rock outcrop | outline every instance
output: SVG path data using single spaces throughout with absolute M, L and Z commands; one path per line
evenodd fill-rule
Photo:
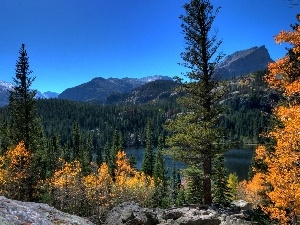
M 35 225 L 94 225 L 86 219 L 77 216 L 64 213 L 46 204 L 37 203 L 29 202 L 22 202 L 8 199 L 0 195 L 0 224 L 3 225 Z
M 114 208 L 108 213 L 105 225 L 245 225 L 256 224 L 245 220 L 245 216 L 242 211 L 240 207 L 234 207 L 226 210 L 217 208 L 205 207 L 194 207 L 190 206 L 167 209 L 154 209 L 142 208 L 137 204 L 133 202 L 126 202 Z M 239 204 L 243 204 L 240 201 Z M 245 206 L 246 204 L 242 205 Z

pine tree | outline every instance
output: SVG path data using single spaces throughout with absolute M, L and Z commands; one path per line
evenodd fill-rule
M 176 203 L 177 198 L 181 187 L 181 178 L 180 173 L 178 169 L 177 170 L 174 164 L 173 164 L 171 176 L 170 180 L 171 194 L 171 202 Z
M 109 158 L 108 164 L 109 168 L 110 174 L 113 178 L 115 175 L 115 171 L 117 167 L 116 163 L 117 157 L 116 159 L 118 152 L 119 152 L 123 150 L 123 141 L 121 133 L 117 130 L 116 129 L 113 136 L 113 141 L 111 149 L 110 147 Z
M 229 205 L 230 201 L 230 192 L 227 181 L 227 171 L 225 167 L 224 160 L 225 162 L 224 155 L 220 154 L 215 158 L 214 163 L 213 186 L 213 201 L 216 203 L 221 204 L 225 206 Z
M 164 149 L 163 145 L 163 141 L 161 136 L 159 136 L 158 141 L 157 153 L 156 154 L 154 166 L 153 172 L 153 176 L 155 184 L 157 184 L 157 185 L 161 183 L 164 185 L 162 186 L 166 186 L 167 180 L 167 170 L 165 161 L 163 157 L 163 149 Z
M 189 71 L 185 75 L 191 82 L 183 82 L 182 79 L 177 79 L 180 83 L 180 89 L 185 95 L 177 100 L 186 108 L 187 113 L 180 114 L 174 119 L 167 123 L 166 128 L 170 135 L 167 139 L 167 145 L 171 147 L 169 152 L 172 157 L 178 160 L 185 162 L 190 167 L 198 168 L 194 172 L 199 171 L 200 175 L 193 174 L 194 178 L 202 177 L 200 171 L 203 171 L 204 175 L 202 180 L 203 184 L 204 204 L 212 204 L 211 178 L 212 172 L 212 160 L 221 150 L 219 143 L 220 143 L 223 137 L 223 131 L 219 128 L 219 118 L 223 110 L 218 102 L 223 95 L 225 85 L 221 86 L 214 71 L 215 66 L 219 63 L 224 54 L 215 54 L 222 41 L 217 41 L 216 34 L 211 33 L 212 24 L 220 8 L 215 10 L 208 0 L 192 0 L 183 6 L 187 15 L 181 15 L 183 32 L 185 35 L 186 46 L 184 51 L 181 56 L 184 61 L 183 66 L 187 67 Z M 200 196 L 201 194 L 194 193 L 195 195 Z
M 156 202 L 159 206 L 163 206 L 163 204 L 165 204 L 167 196 L 168 178 L 167 170 L 165 161 L 163 157 L 163 141 L 161 136 L 159 136 L 158 141 L 157 153 L 156 154 L 154 166 L 153 173 L 154 184 L 156 188 L 156 192 L 155 196 Z
M 9 110 L 11 118 L 10 124 L 12 132 L 10 132 L 13 144 L 16 145 L 22 141 L 23 141 L 26 149 L 33 149 L 33 143 L 37 132 L 36 127 L 36 102 L 34 98 L 36 94 L 36 90 L 31 90 L 30 87 L 35 78 L 29 76 L 32 72 L 29 68 L 29 58 L 25 49 L 25 45 L 23 43 L 19 52 L 20 56 L 16 64 L 16 76 L 17 77 L 13 78 L 15 84 L 14 89 L 10 91 L 9 102 Z
M 204 178 L 203 173 L 201 169 L 199 170 L 197 167 L 193 166 L 189 166 L 188 168 L 184 170 L 184 176 L 186 180 L 187 184 L 187 202 L 189 202 L 191 204 L 202 204 L 203 202 L 204 191 L 203 186 L 203 180 Z
M 82 138 L 82 134 L 80 129 L 79 126 L 78 122 L 76 122 L 73 124 L 72 135 L 72 150 L 73 160 L 77 159 L 78 160 L 83 158 L 83 153 Z
M 38 193 L 34 193 L 36 185 L 38 181 L 45 178 L 46 172 L 46 168 L 44 168 L 44 159 L 42 162 L 39 160 L 47 158 L 46 148 L 46 144 L 44 132 L 40 119 L 36 116 L 36 99 L 35 101 L 36 90 L 31 90 L 30 88 L 35 78 L 29 77 L 32 72 L 29 68 L 29 59 L 23 43 L 19 53 L 20 55 L 16 64 L 16 75 L 13 79 L 15 84 L 14 89 L 10 91 L 8 111 L 9 109 L 10 119 L 9 123 L 10 127 L 10 143 L 15 146 L 22 142 L 26 150 L 29 151 L 32 156 L 30 173 L 26 181 L 28 195 L 30 200 L 34 200 Z
M 11 144 L 10 136 L 9 124 L 7 118 L 3 117 L 2 122 L 0 126 L 0 153 L 2 157 Z
M 228 182 L 227 180 L 228 185 L 227 185 L 229 189 L 230 193 L 230 199 L 233 200 L 237 200 L 238 190 L 239 183 L 238 180 L 238 175 L 237 177 L 236 173 L 230 173 L 228 177 Z
M 146 145 L 144 158 L 142 164 L 142 171 L 147 175 L 151 176 L 153 175 L 154 161 L 153 145 L 152 134 L 152 125 L 150 120 L 148 120 L 146 126 Z

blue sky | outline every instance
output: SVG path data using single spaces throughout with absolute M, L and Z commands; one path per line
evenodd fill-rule
M 184 39 L 181 31 L 179 15 L 184 13 L 182 6 L 187 0 L 64 0 L 0 0 L 0 80 L 10 82 L 15 75 L 15 64 L 21 44 L 25 43 L 29 58 L 30 67 L 33 71 L 32 76 L 36 77 L 32 87 L 41 91 L 54 91 L 59 93 L 68 88 L 87 82 L 95 77 L 119 77 L 132 77 L 136 78 L 153 75 L 165 75 L 173 77 L 187 70 L 177 64 L 181 62 L 180 54 L 184 49 Z M 296 23 L 296 14 L 300 12 L 300 0 L 210 0 L 214 6 L 222 6 L 213 26 L 218 29 L 218 38 L 224 41 L 219 50 L 228 55 L 236 51 L 258 46 L 265 45 L 274 61 L 285 54 L 285 45 L 276 45 L 273 38 L 280 30 L 290 30 L 290 24 Z

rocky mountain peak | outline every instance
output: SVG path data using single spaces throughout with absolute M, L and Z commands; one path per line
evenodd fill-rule
M 223 79 L 230 79 L 236 77 L 242 76 L 259 70 L 263 70 L 267 68 L 268 63 L 273 62 L 265 45 L 258 47 L 256 46 L 249 49 L 234 52 L 233 54 L 229 55 L 216 67 L 215 74 Z

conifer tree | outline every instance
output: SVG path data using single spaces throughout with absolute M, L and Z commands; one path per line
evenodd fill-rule
M 166 141 L 170 149 L 169 154 L 176 159 L 185 162 L 191 169 L 196 168 L 191 174 L 195 175 L 194 179 L 199 179 L 203 182 L 204 204 L 212 204 L 211 178 L 212 172 L 212 160 L 221 150 L 219 143 L 220 143 L 223 137 L 223 133 L 222 129 L 218 128 L 219 122 L 219 118 L 223 110 L 218 102 L 223 95 L 225 85 L 221 86 L 214 71 L 215 66 L 219 63 L 223 56 L 221 53 L 217 54 L 217 50 L 221 43 L 217 38 L 215 33 L 211 33 L 212 24 L 219 10 L 218 7 L 215 11 L 209 0 L 192 0 L 183 6 L 187 14 L 180 16 L 182 22 L 182 27 L 186 43 L 185 51 L 180 55 L 184 61 L 183 66 L 187 67 L 189 72 L 185 73 L 190 82 L 183 82 L 182 79 L 177 79 L 180 83 L 180 90 L 184 92 L 184 96 L 178 99 L 179 103 L 185 107 L 187 112 L 179 115 L 174 119 L 167 123 L 166 128 L 169 134 Z M 197 187 L 194 191 L 200 191 Z M 200 193 L 193 194 L 200 196 Z M 202 176 L 200 171 L 204 171 Z
M 238 181 L 238 177 L 236 173 L 230 173 L 228 177 L 228 182 L 227 180 L 228 185 L 227 185 L 229 189 L 230 193 L 230 198 L 231 200 L 235 200 L 237 199 L 238 191 L 239 182 Z
M 228 186 L 227 179 L 227 171 L 225 167 L 224 156 L 223 154 L 218 154 L 215 160 L 214 161 L 214 168 L 213 180 L 214 184 L 213 187 L 213 201 L 216 203 L 224 205 L 222 206 L 227 206 L 230 202 L 230 190 Z
M 109 159 L 108 163 L 110 174 L 113 178 L 114 177 L 116 168 L 117 168 L 116 162 L 117 158 L 116 159 L 118 152 L 123 150 L 123 141 L 121 133 L 117 130 L 115 130 L 113 137 L 113 141 L 112 146 L 110 149 L 109 155 Z
M 20 56 L 18 58 L 16 65 L 16 75 L 13 79 L 15 84 L 14 89 L 10 91 L 8 111 L 9 109 L 10 119 L 9 123 L 10 127 L 10 143 L 14 146 L 22 142 L 26 150 L 29 151 L 32 156 L 30 171 L 27 181 L 26 179 L 28 190 L 27 190 L 29 200 L 34 200 L 36 194 L 34 190 L 38 181 L 45 178 L 46 170 L 44 167 L 44 163 L 47 156 L 46 151 L 46 144 L 43 127 L 42 127 L 40 119 L 36 116 L 36 99 L 35 101 L 36 90 L 30 89 L 31 85 L 35 78 L 30 76 L 32 72 L 29 68 L 29 59 L 23 43 L 19 51 Z
M 154 184 L 156 188 L 156 192 L 155 196 L 154 196 L 158 205 L 161 206 L 166 203 L 163 201 L 166 199 L 167 195 L 168 177 L 166 165 L 165 161 L 163 157 L 163 141 L 161 136 L 159 136 L 158 141 L 157 153 L 156 154 L 154 166 L 153 173 Z
M 173 203 L 175 203 L 177 199 L 181 185 L 181 178 L 180 173 L 178 169 L 177 170 L 174 164 L 173 164 L 171 176 L 170 180 L 171 194 L 171 198 Z
M 9 110 L 11 118 L 10 124 L 12 133 L 10 132 L 13 144 L 16 145 L 22 141 L 23 141 L 26 149 L 32 149 L 35 136 L 37 132 L 36 129 L 36 103 L 34 98 L 36 94 L 36 90 L 31 90 L 30 87 L 35 78 L 29 76 L 32 72 L 29 68 L 29 62 L 26 49 L 23 43 L 19 53 L 20 55 L 17 61 L 16 66 L 16 75 L 13 79 L 15 84 L 14 89 L 10 91 L 9 102 Z
M 83 154 L 82 137 L 81 130 L 80 130 L 78 122 L 76 122 L 73 124 L 72 135 L 72 146 L 73 160 L 76 159 L 78 160 L 83 158 Z
M 152 134 L 152 125 L 150 120 L 148 119 L 146 126 L 146 145 L 144 158 L 142 164 L 142 171 L 147 175 L 151 176 L 153 175 L 154 161 L 153 145 Z

